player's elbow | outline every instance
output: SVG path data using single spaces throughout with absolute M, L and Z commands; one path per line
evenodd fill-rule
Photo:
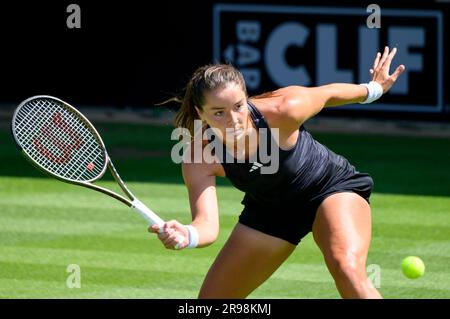
M 198 247 L 201 248 L 207 247 L 211 245 L 216 241 L 217 237 L 216 235 L 216 237 L 206 238 L 199 243 Z

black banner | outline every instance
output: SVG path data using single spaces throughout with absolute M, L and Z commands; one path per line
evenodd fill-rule
M 369 18 L 375 12 L 364 6 L 348 7 L 261 5 L 219 4 L 214 7 L 214 58 L 221 61 L 228 61 L 238 66 L 244 74 L 250 91 L 255 92 L 291 85 L 316 86 L 334 82 L 353 83 L 362 83 L 370 81 L 369 70 L 378 51 L 382 52 L 384 45 L 398 48 L 398 52 L 392 63 L 392 72 L 400 64 L 405 64 L 406 70 L 381 102 L 358 107 L 366 109 L 388 111 L 431 112 L 443 112 L 443 13 L 437 10 L 387 9 L 378 7 L 380 16 L 378 25 Z
M 339 1 L 298 1 L 248 0 L 245 5 L 239 0 L 217 1 L 178 1 L 170 0 L 152 3 L 133 1 L 115 3 L 100 1 L 49 1 L 4 3 L 0 9 L 0 106 L 15 104 L 30 96 L 40 94 L 54 95 L 78 106 L 85 105 L 115 107 L 150 107 L 180 92 L 194 70 L 201 65 L 217 61 L 231 61 L 245 73 L 250 94 L 260 93 L 285 85 L 294 84 L 311 86 L 334 82 L 360 83 L 369 81 L 368 70 L 376 52 L 386 45 L 395 46 L 399 49 L 392 68 L 401 63 L 406 65 L 406 70 L 392 89 L 380 102 L 365 106 L 360 109 L 403 114 L 442 114 L 448 112 L 449 98 L 448 88 L 449 67 L 445 58 L 448 54 L 449 4 L 444 2 L 428 2 L 378 1 L 379 17 L 377 26 L 376 10 L 368 8 L 371 2 Z M 80 19 L 76 22 L 77 7 Z M 350 106 L 354 110 L 360 106 Z

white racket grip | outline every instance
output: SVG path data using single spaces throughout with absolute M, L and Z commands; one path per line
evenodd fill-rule
M 160 233 L 164 232 L 163 227 L 165 223 L 159 216 L 150 209 L 143 203 L 137 199 L 134 199 L 132 203 L 132 208 L 140 214 L 145 219 L 152 225 L 156 224 L 160 226 L 159 233 Z M 184 236 L 179 236 L 175 248 L 178 249 L 182 246 L 181 245 L 185 240 Z
M 132 203 L 132 208 L 140 214 L 145 219 L 152 225 L 156 224 L 161 227 L 163 226 L 165 222 L 151 210 L 143 203 L 137 199 L 134 199 Z

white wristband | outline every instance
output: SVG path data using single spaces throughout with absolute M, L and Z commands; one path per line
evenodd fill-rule
M 377 82 L 373 81 L 371 81 L 368 83 L 359 84 L 366 87 L 368 91 L 368 95 L 366 100 L 358 103 L 363 104 L 371 103 L 381 97 L 383 93 L 383 89 L 381 85 Z
M 197 230 L 194 226 L 190 225 L 185 225 L 187 228 L 189 232 L 189 242 L 188 246 L 185 247 L 188 248 L 196 248 L 198 244 L 199 240 L 199 235 Z

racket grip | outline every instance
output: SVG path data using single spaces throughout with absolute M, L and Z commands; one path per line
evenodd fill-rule
M 145 219 L 152 225 L 156 224 L 161 227 L 160 228 L 160 232 L 164 232 L 162 228 L 165 223 L 159 216 L 150 209 L 143 203 L 137 199 L 134 199 L 131 207 L 136 211 Z M 175 248 L 178 249 L 180 248 L 185 239 L 184 236 L 179 236 Z
M 157 215 L 143 203 L 137 199 L 134 199 L 131 207 L 136 211 L 145 219 L 152 225 L 156 224 L 161 227 L 163 226 L 165 222 Z

